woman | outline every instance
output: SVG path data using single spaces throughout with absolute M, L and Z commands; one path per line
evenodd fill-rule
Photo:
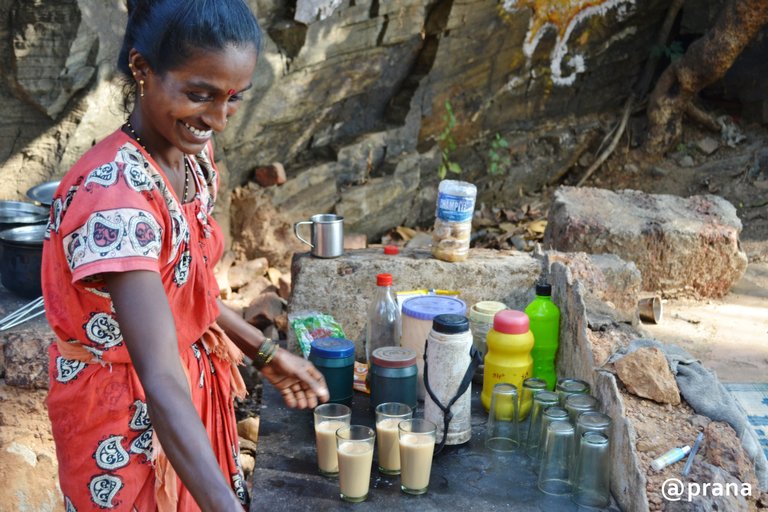
M 257 365 L 268 380 L 280 390 L 288 406 L 306 408 L 329 398 L 323 376 L 310 364 L 280 348 L 217 299 L 218 287 L 211 271 L 223 250 L 221 230 L 211 216 L 218 185 L 211 140 L 238 108 L 244 92 L 250 88 L 260 42 L 260 32 L 254 16 L 242 0 L 129 0 L 129 19 L 118 66 L 134 87 L 133 108 L 124 126 L 93 147 L 69 171 L 55 194 L 43 258 L 43 288 L 48 319 L 59 339 L 50 349 L 50 387 L 48 405 L 59 462 L 59 475 L 67 510 L 242 510 L 248 498 L 238 461 L 238 443 L 232 398 L 245 392 L 236 366 L 245 352 Z

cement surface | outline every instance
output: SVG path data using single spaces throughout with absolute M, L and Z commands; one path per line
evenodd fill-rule
M 424 512 L 453 510 L 514 511 L 574 511 L 579 509 L 567 496 L 548 496 L 539 491 L 531 461 L 520 453 L 499 455 L 486 450 L 483 439 L 487 418 L 479 399 L 480 386 L 473 386 L 472 417 L 472 439 L 463 445 L 447 446 L 434 458 L 428 493 L 420 496 L 409 496 L 400 491 L 398 476 L 391 477 L 380 474 L 376 468 L 377 456 L 374 452 L 374 467 L 371 473 L 369 497 L 365 502 L 353 505 L 340 500 L 338 480 L 322 477 L 317 472 L 312 412 L 287 409 L 277 391 L 266 385 L 264 391 L 256 468 L 251 481 L 252 510 L 374 510 L 378 511 L 417 510 Z M 352 423 L 374 426 L 374 419 L 367 395 L 356 392 L 353 401 Z M 421 416 L 424 404 L 420 404 L 415 416 Z M 606 510 L 615 511 L 620 510 L 614 505 Z

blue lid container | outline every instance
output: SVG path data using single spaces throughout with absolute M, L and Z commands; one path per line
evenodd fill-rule
M 336 403 L 351 404 L 353 392 L 355 344 L 349 340 L 341 338 L 320 338 L 312 342 L 310 350 L 309 359 L 324 376 L 330 395 L 329 402 Z
M 440 314 L 446 314 L 465 315 L 466 311 L 466 304 L 462 300 L 455 297 L 444 295 L 423 295 L 409 298 L 403 302 L 402 310 L 403 314 L 417 319 L 430 321 L 436 316 Z

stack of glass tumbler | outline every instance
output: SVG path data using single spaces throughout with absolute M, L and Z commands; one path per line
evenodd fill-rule
M 493 389 L 486 436 L 486 447 L 497 452 L 510 452 L 519 449 L 530 458 L 538 477 L 538 488 L 546 494 L 561 496 L 569 495 L 576 504 L 589 507 L 607 507 L 610 503 L 610 438 L 611 418 L 600 411 L 599 401 L 590 394 L 590 385 L 582 380 L 567 378 L 559 379 L 554 392 L 548 391 L 544 379 L 528 378 L 523 383 L 523 388 L 519 397 L 516 386 L 506 383 L 497 384 Z M 531 404 L 529 419 L 527 426 L 527 436 L 521 436 L 520 429 L 522 424 L 519 412 L 522 404 Z

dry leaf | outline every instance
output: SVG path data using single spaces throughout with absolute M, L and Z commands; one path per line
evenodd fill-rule
M 398 226 L 395 231 L 401 236 L 404 241 L 408 241 L 412 239 L 416 234 L 416 230 L 403 226 Z
M 510 222 L 503 222 L 505 223 L 500 223 L 498 226 L 503 232 L 508 233 L 512 233 L 516 231 L 517 227 L 516 225 Z
M 526 225 L 526 228 L 530 236 L 543 235 L 547 225 L 547 220 L 543 219 L 539 219 L 531 222 Z

